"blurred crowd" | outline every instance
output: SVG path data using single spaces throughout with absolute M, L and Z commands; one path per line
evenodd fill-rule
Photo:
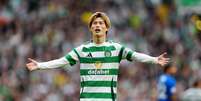
M 91 39 L 91 34 L 88 29 L 87 25 L 88 17 L 93 13 L 97 11 L 103 11 L 109 16 L 112 23 L 112 27 L 109 32 L 108 39 L 119 42 L 136 51 L 148 54 L 153 56 L 157 56 L 164 52 L 168 53 L 167 57 L 170 57 L 172 63 L 176 64 L 179 72 L 175 76 L 177 80 L 177 89 L 178 95 L 189 87 L 194 77 L 201 76 L 201 23 L 197 24 L 195 22 L 201 18 L 192 12 L 181 15 L 178 12 L 178 7 L 174 0 L 75 0 L 0 0 L 0 101 L 79 101 L 79 88 L 80 84 L 79 71 L 79 64 L 73 67 L 67 66 L 63 68 L 48 70 L 38 70 L 31 72 L 26 69 L 25 65 L 28 61 L 27 58 L 32 58 L 38 61 L 46 61 L 62 57 L 75 47 Z M 162 71 L 162 67 L 152 64 L 144 64 L 136 62 L 132 62 L 122 61 L 120 68 L 118 86 L 118 101 L 155 101 L 156 95 L 156 83 L 158 78 Z

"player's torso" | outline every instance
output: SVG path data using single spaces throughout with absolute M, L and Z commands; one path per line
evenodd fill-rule
M 119 57 L 121 47 L 112 43 L 108 42 L 107 42 L 103 45 L 98 46 L 92 43 L 87 44 L 82 47 L 82 49 L 78 50 L 78 51 L 80 58 L 80 68 L 81 84 L 80 95 L 81 101 L 94 101 L 92 100 L 99 101 L 113 101 L 116 99 L 117 87 L 117 80 L 119 69 L 120 55 Z

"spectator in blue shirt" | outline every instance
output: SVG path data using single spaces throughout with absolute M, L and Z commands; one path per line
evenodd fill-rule
M 177 70 L 176 66 L 172 64 L 170 64 L 166 65 L 163 69 L 163 73 L 159 78 L 157 87 L 158 93 L 158 101 L 176 101 L 177 97 L 176 96 L 176 81 L 174 77 L 175 73 L 176 75 Z

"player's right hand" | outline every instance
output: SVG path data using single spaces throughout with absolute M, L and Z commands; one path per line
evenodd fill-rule
M 38 64 L 38 62 L 30 58 L 27 59 L 30 61 L 32 61 L 26 64 L 27 68 L 31 71 L 38 69 L 37 62 Z

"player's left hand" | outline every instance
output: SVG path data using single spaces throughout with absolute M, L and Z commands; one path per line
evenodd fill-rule
M 165 56 L 167 53 L 166 52 L 157 57 L 157 64 L 160 64 L 162 66 L 167 65 L 165 64 L 169 63 L 170 58 L 165 58 Z

